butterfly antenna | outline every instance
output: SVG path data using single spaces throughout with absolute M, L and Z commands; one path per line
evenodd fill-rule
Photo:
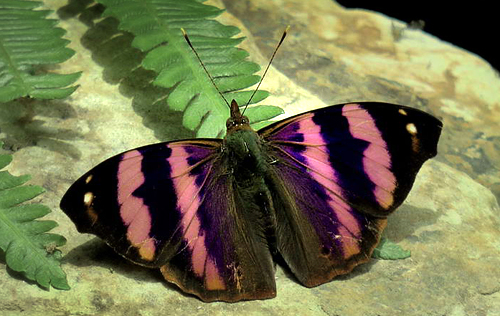
M 182 27 L 181 30 L 186 41 L 196 56 L 199 62 L 203 68 L 213 85 L 229 108 L 231 108 L 231 107 L 221 91 L 220 91 L 215 83 L 213 78 L 208 71 L 205 66 L 197 52 L 193 46 L 186 32 Z
M 283 34 L 271 57 L 269 62 L 256 88 L 253 92 L 245 106 L 244 111 L 243 109 L 242 115 L 243 115 L 257 91 L 258 91 L 261 84 L 268 71 L 273 60 L 278 50 L 285 38 L 290 27 L 291 26 L 287 26 L 283 33 Z

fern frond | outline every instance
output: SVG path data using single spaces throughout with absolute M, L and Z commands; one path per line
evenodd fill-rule
M 56 20 L 45 18 L 51 11 L 43 10 L 33 10 L 42 3 L 33 1 L 9 0 L 1 0 L 0 5 L 0 102 L 7 102 L 17 98 L 27 96 L 40 99 L 55 99 L 67 97 L 78 87 L 74 86 L 68 87 L 78 79 L 81 73 L 65 74 L 42 73 L 38 74 L 37 66 L 60 63 L 70 58 L 75 52 L 65 46 L 70 42 L 60 37 L 66 32 L 62 29 L 54 27 Z
M 35 220 L 51 212 L 49 208 L 40 204 L 20 204 L 41 194 L 44 190 L 38 186 L 27 186 L 23 184 L 31 178 L 27 175 L 16 177 L 5 171 L 0 171 L 0 249 L 5 253 L 6 263 L 12 270 L 22 273 L 27 279 L 35 281 L 40 285 L 46 288 L 52 286 L 59 289 L 69 289 L 65 273 L 60 269 L 61 252 L 53 247 L 61 246 L 66 243 L 66 239 L 59 235 L 46 232 L 57 226 L 56 222 Z M 11 162 L 13 156 L 7 155 L 0 155 L 0 170 Z M 4 144 L 0 142 L 0 148 Z
M 240 32 L 236 27 L 223 25 L 211 19 L 221 14 L 223 10 L 192 0 L 140 0 L 96 0 L 107 7 L 103 15 L 117 18 L 120 22 L 119 28 L 135 35 L 132 45 L 147 54 L 141 65 L 146 69 L 155 71 L 158 75 L 153 84 L 163 87 L 173 88 L 166 101 L 171 109 L 183 111 L 183 125 L 190 130 L 197 130 L 197 137 L 213 137 L 222 136 L 225 130 L 225 122 L 229 115 L 229 108 L 210 81 L 183 37 L 180 28 L 184 28 L 208 71 L 214 78 L 215 82 L 228 101 L 235 99 L 242 106 L 248 101 L 249 93 L 241 90 L 258 82 L 260 77 L 253 74 L 260 69 L 257 64 L 244 60 L 249 55 L 244 51 L 235 47 L 244 38 L 231 38 Z M 251 103 L 259 102 L 268 96 L 267 91 L 258 91 Z M 267 111 L 273 115 L 266 119 L 274 117 L 274 113 L 283 113 L 278 107 L 276 111 Z M 250 114 L 249 118 L 252 122 L 256 121 Z

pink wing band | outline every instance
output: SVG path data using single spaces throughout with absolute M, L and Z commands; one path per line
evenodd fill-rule
M 205 243 L 205 236 L 200 227 L 200 222 L 196 214 L 201 203 L 198 195 L 200 188 L 195 184 L 196 178 L 188 172 L 193 168 L 188 163 L 189 154 L 182 146 L 169 146 L 172 152 L 167 160 L 171 167 L 170 174 L 165 175 L 165 178 L 172 178 L 176 195 L 178 200 L 177 209 L 181 214 L 180 228 L 185 242 L 191 254 L 192 269 L 195 275 L 204 279 L 206 288 L 214 290 L 224 289 L 225 285 L 213 259 L 209 255 Z M 118 177 L 118 201 L 120 205 L 120 215 L 127 228 L 127 238 L 133 247 L 137 248 L 142 260 L 153 261 L 157 250 L 154 238 L 150 236 L 151 230 L 151 212 L 148 206 L 144 204 L 143 199 L 132 194 L 146 182 L 141 169 L 142 155 L 139 151 L 135 150 L 124 154 L 122 160 L 119 164 Z
M 143 204 L 143 199 L 131 195 L 134 191 L 144 184 L 144 177 L 141 168 L 142 154 L 137 151 L 131 151 L 124 154 L 122 161 L 119 163 L 118 176 L 118 200 L 120 207 L 120 215 L 124 223 L 127 227 L 127 238 L 133 246 L 137 248 L 140 256 L 146 261 L 153 261 L 156 250 L 154 239 L 149 236 L 151 228 L 151 218 L 149 208 Z
M 304 163 L 314 171 L 308 174 L 327 189 L 326 193 L 330 198 L 328 203 L 335 213 L 334 215 L 339 222 L 338 231 L 339 235 L 334 237 L 340 240 L 344 256 L 348 258 L 361 252 L 357 241 L 361 236 L 361 228 L 359 223 L 351 213 L 353 209 L 346 203 L 341 189 L 337 184 L 337 176 L 335 172 L 328 163 L 329 157 L 327 153 L 319 147 L 307 146 L 305 151 L 301 153 L 307 161 Z M 311 144 L 324 145 L 325 142 L 321 135 L 320 126 L 314 123 L 311 119 L 300 121 L 298 132 L 304 134 L 304 143 Z
M 191 167 L 188 162 L 189 153 L 181 146 L 171 147 L 172 152 L 171 156 L 168 160 L 171 166 L 171 173 L 173 176 L 173 181 L 176 194 L 178 198 L 177 208 L 180 210 L 182 219 L 181 222 L 182 235 L 191 253 L 192 259 L 192 267 L 195 274 L 199 277 L 205 277 L 205 285 L 209 290 L 225 289 L 225 284 L 216 266 L 214 261 L 209 255 L 205 243 L 205 236 L 203 232 L 200 228 L 200 222 L 196 214 L 201 204 L 199 196 L 200 187 L 195 184 L 196 176 L 186 173 L 185 170 L 190 170 Z
M 374 124 L 374 120 L 368 112 L 357 104 L 348 104 L 343 107 L 342 113 L 347 119 L 349 123 L 350 132 L 353 137 L 364 140 L 370 143 L 364 152 L 363 164 L 364 170 L 371 181 L 376 184 L 374 194 L 378 202 L 383 208 L 388 209 L 394 204 L 393 193 L 396 188 L 396 179 L 394 175 L 389 169 L 391 166 L 391 159 L 387 149 L 387 145 L 382 137 L 381 133 Z

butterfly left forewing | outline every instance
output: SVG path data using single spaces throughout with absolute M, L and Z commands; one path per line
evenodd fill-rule
M 334 106 L 306 113 L 277 123 L 258 132 L 266 143 L 273 161 L 268 179 L 272 191 L 277 192 L 273 198 L 278 219 L 278 232 L 277 237 L 278 249 L 299 280 L 306 285 L 313 286 L 329 281 L 336 275 L 347 273 L 357 264 L 367 261 L 385 226 L 385 218 L 403 202 L 410 190 L 418 170 L 425 161 L 436 154 L 436 148 L 442 125 L 437 119 L 423 112 L 406 107 L 379 103 L 363 103 Z
M 103 162 L 82 176 L 68 189 L 61 202 L 61 208 L 74 222 L 79 232 L 95 234 L 101 238 L 121 255 L 136 263 L 151 267 L 157 267 L 162 263 L 161 249 L 168 245 L 175 250 L 180 240 L 179 229 L 183 215 L 177 210 L 178 196 L 172 175 L 176 173 L 189 173 L 191 167 L 201 162 L 214 160 L 220 148 L 220 141 L 194 141 L 188 142 L 180 141 L 150 145 L 125 152 Z

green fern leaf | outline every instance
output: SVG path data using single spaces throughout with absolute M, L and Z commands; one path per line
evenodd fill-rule
M 58 225 L 53 221 L 41 221 L 37 219 L 50 213 L 50 209 L 40 204 L 20 204 L 41 194 L 45 190 L 38 186 L 22 186 L 30 177 L 26 175 L 18 177 L 13 176 L 6 171 L 0 171 L 0 249 L 5 253 L 6 263 L 12 270 L 22 273 L 27 279 L 35 281 L 40 285 L 46 288 L 52 286 L 59 289 L 69 289 L 65 274 L 60 267 L 61 252 L 53 247 L 60 246 L 66 244 L 66 239 L 60 235 L 45 233 Z M 9 164 L 12 159 L 11 155 L 0 155 L 0 170 Z M 0 148 L 4 144 L 0 143 Z
M 190 130 L 197 130 L 197 137 L 213 137 L 222 136 L 225 131 L 225 123 L 229 115 L 229 108 L 212 84 L 182 35 L 180 28 L 185 28 L 192 43 L 216 84 L 227 100 L 235 99 L 242 106 L 248 101 L 250 94 L 246 91 L 237 91 L 249 87 L 259 81 L 260 77 L 253 74 L 261 68 L 256 64 L 245 60 L 249 53 L 235 47 L 244 38 L 231 38 L 239 32 L 237 27 L 223 25 L 211 19 L 221 14 L 223 10 L 192 0 L 142 0 L 97 0 L 107 7 L 103 15 L 117 18 L 120 22 L 119 28 L 135 35 L 133 46 L 147 53 L 141 64 L 146 69 L 155 71 L 158 75 L 153 83 L 162 87 L 173 88 L 166 101 L 171 109 L 183 111 L 183 125 Z M 258 91 L 251 103 L 259 102 L 268 96 L 267 91 Z M 248 111 L 250 122 L 256 122 L 260 120 L 252 116 L 256 112 Z M 283 113 L 279 110 L 267 111 L 269 120 L 269 113 Z
M 80 77 L 81 73 L 63 74 L 42 73 L 38 74 L 37 66 L 60 63 L 72 57 L 75 51 L 65 47 L 69 41 L 61 38 L 65 31 L 59 28 L 54 27 L 55 20 L 46 18 L 50 11 L 33 9 L 41 5 L 39 1 L 1 0 L 0 5 L 0 102 L 7 102 L 20 97 L 28 96 L 40 99 L 55 99 L 64 98 L 71 94 L 77 87 L 76 86 L 68 87 Z

